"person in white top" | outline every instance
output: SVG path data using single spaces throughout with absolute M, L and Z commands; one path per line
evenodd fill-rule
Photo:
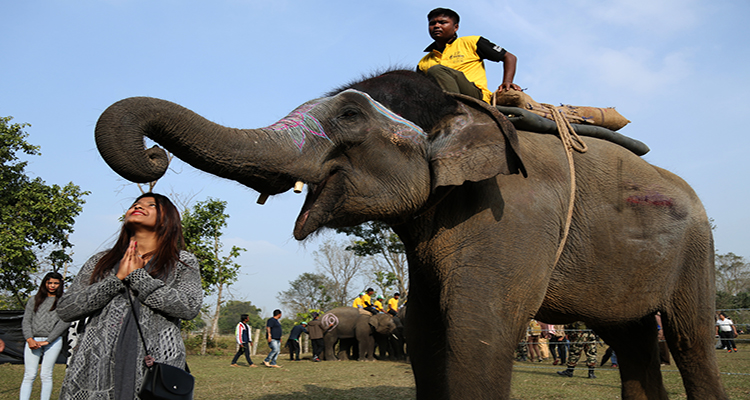
M 737 333 L 736 328 L 732 320 L 728 318 L 724 312 L 719 313 L 719 319 L 716 325 L 717 334 L 720 336 L 722 344 L 722 348 L 726 348 L 728 352 L 737 352 L 737 348 L 733 339 L 737 337 Z

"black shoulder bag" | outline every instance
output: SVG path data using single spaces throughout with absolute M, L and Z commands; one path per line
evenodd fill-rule
M 141 400 L 193 400 L 194 377 L 186 370 L 165 364 L 153 362 L 152 366 L 148 367 L 138 395 Z M 149 355 L 140 325 L 138 316 L 128 289 L 126 291 L 140 337 L 143 343 L 146 354 Z

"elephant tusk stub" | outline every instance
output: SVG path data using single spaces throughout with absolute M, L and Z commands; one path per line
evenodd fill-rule
M 301 181 L 297 181 L 294 186 L 294 192 L 299 194 L 300 192 L 301 194 L 304 184 L 305 183 Z
M 264 205 L 267 200 L 269 196 L 269 194 L 265 193 L 261 193 L 258 198 L 256 202 L 258 203 L 256 204 Z

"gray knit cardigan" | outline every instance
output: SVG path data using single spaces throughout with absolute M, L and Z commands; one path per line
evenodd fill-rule
M 59 300 L 56 310 L 63 321 L 73 321 L 89 316 L 85 332 L 72 356 L 61 388 L 60 399 L 114 399 L 114 390 L 115 349 L 124 318 L 131 310 L 127 299 L 124 295 L 126 287 L 122 281 L 116 277 L 114 269 L 105 279 L 89 285 L 90 278 L 96 263 L 106 253 L 102 252 L 90 258 L 82 267 L 71 286 Z M 198 261 L 192 254 L 182 251 L 180 255 L 181 262 L 177 263 L 165 281 L 151 277 L 144 269 L 135 270 L 125 279 L 141 303 L 139 320 L 149 351 L 157 362 L 184 368 L 186 352 L 180 332 L 179 319 L 191 319 L 198 315 L 203 297 Z M 136 371 L 135 392 L 140 387 L 146 368 L 142 361 L 146 354 L 142 342 L 138 339 L 138 356 L 132 359 L 140 366 Z

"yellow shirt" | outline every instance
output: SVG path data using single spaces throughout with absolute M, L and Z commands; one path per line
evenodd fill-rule
M 396 312 L 398 311 L 398 299 L 392 298 L 389 300 L 388 301 L 388 311 L 393 310 Z
M 373 304 L 373 305 L 377 311 L 384 312 L 382 304 L 382 302 L 378 300 L 376 300 Z
M 366 294 L 362 296 L 363 301 L 367 304 L 371 305 L 372 304 L 371 299 L 372 298 L 368 295 Z
M 361 307 L 363 308 L 365 307 L 364 300 L 363 301 L 362 297 L 357 297 L 353 302 L 352 307 L 357 308 Z
M 419 70 L 425 72 L 431 67 L 437 65 L 443 65 L 452 69 L 462 72 L 469 81 L 474 83 L 483 93 L 483 99 L 487 102 L 491 101 L 492 92 L 488 88 L 485 66 L 483 60 L 477 53 L 477 43 L 481 37 L 479 36 L 466 36 L 457 38 L 451 43 L 447 43 L 443 52 L 433 49 L 421 59 L 418 65 Z

